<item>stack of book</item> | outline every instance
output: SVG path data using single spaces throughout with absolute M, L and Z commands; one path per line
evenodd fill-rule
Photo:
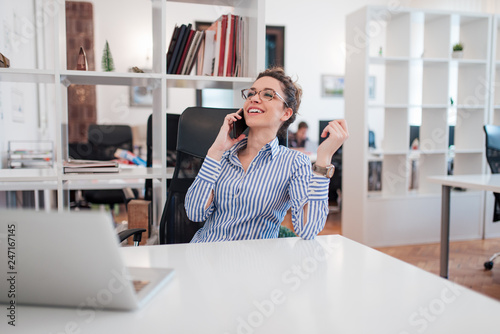
M 63 162 L 64 173 L 115 173 L 119 172 L 119 166 L 118 162 L 114 161 L 106 161 L 84 160 L 70 159 Z
M 246 19 L 240 16 L 231 14 L 224 14 L 205 31 L 194 31 L 191 24 L 178 26 L 175 27 L 169 46 L 167 54 L 167 74 L 190 74 L 195 64 L 197 63 L 196 75 L 237 77 L 245 76 L 245 45 L 246 35 L 245 31 Z

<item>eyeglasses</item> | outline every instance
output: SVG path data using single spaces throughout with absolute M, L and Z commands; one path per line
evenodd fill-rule
M 254 89 L 244 89 L 240 92 L 242 93 L 242 97 L 245 101 L 253 97 L 258 94 L 261 100 L 266 101 L 270 101 L 276 96 L 284 102 L 287 107 L 289 107 L 287 103 L 283 97 L 273 89 L 264 89 L 258 92 Z

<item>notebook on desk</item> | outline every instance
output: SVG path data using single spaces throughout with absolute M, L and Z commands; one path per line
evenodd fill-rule
M 103 212 L 77 212 L 51 213 L 20 210 L 0 210 L 0 270 L 4 279 L 0 280 L 0 303 L 58 306 L 96 309 L 134 310 L 143 306 L 172 276 L 174 270 L 167 268 L 126 268 L 120 253 L 118 239 L 113 229 L 110 214 Z

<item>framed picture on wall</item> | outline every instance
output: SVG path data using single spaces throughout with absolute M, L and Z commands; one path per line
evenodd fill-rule
M 322 77 L 321 88 L 322 86 L 322 97 L 342 98 L 344 91 L 344 76 L 336 75 L 328 75 L 324 74 Z

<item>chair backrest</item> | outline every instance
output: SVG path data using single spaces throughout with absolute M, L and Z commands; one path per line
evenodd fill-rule
M 88 140 L 90 148 L 89 156 L 84 159 L 101 160 L 110 160 L 115 159 L 114 154 L 118 148 L 133 152 L 133 141 L 132 130 L 130 126 L 126 125 L 96 124 L 90 124 L 88 130 Z
M 485 125 L 484 129 L 486 136 L 486 157 L 492 173 L 500 173 L 500 126 L 490 125 Z
M 177 141 L 178 127 L 180 115 L 176 114 L 167 114 L 166 120 L 167 136 L 167 151 L 176 151 Z M 147 153 L 147 166 L 151 168 L 153 158 L 152 154 L 153 144 L 152 121 L 152 115 L 149 115 L 147 123 L 147 135 L 146 139 Z
M 486 135 L 485 137 L 486 147 L 486 157 L 492 173 L 500 173 L 500 126 L 490 125 L 486 125 L 483 127 Z M 495 201 L 493 217 L 493 222 L 500 221 L 500 193 L 494 193 Z
M 176 152 L 175 154 L 177 143 L 178 127 L 180 115 L 176 114 L 167 114 L 166 120 L 167 138 L 167 167 L 174 167 L 176 158 Z M 152 167 L 153 163 L 153 142 L 152 119 L 152 115 L 149 115 L 147 123 L 146 151 L 146 161 L 147 167 Z M 145 184 L 145 189 L 144 200 L 152 200 L 152 179 L 146 179 Z
M 188 189 L 194 180 L 209 149 L 216 138 L 225 117 L 229 113 L 236 112 L 238 109 L 227 109 L 196 107 L 189 107 L 181 115 L 179 121 L 177 144 L 177 160 L 173 177 L 168 188 L 167 199 L 160 222 L 160 243 L 186 243 L 190 241 L 198 229 L 202 227 L 204 223 L 190 221 L 187 217 L 184 207 L 185 197 Z

